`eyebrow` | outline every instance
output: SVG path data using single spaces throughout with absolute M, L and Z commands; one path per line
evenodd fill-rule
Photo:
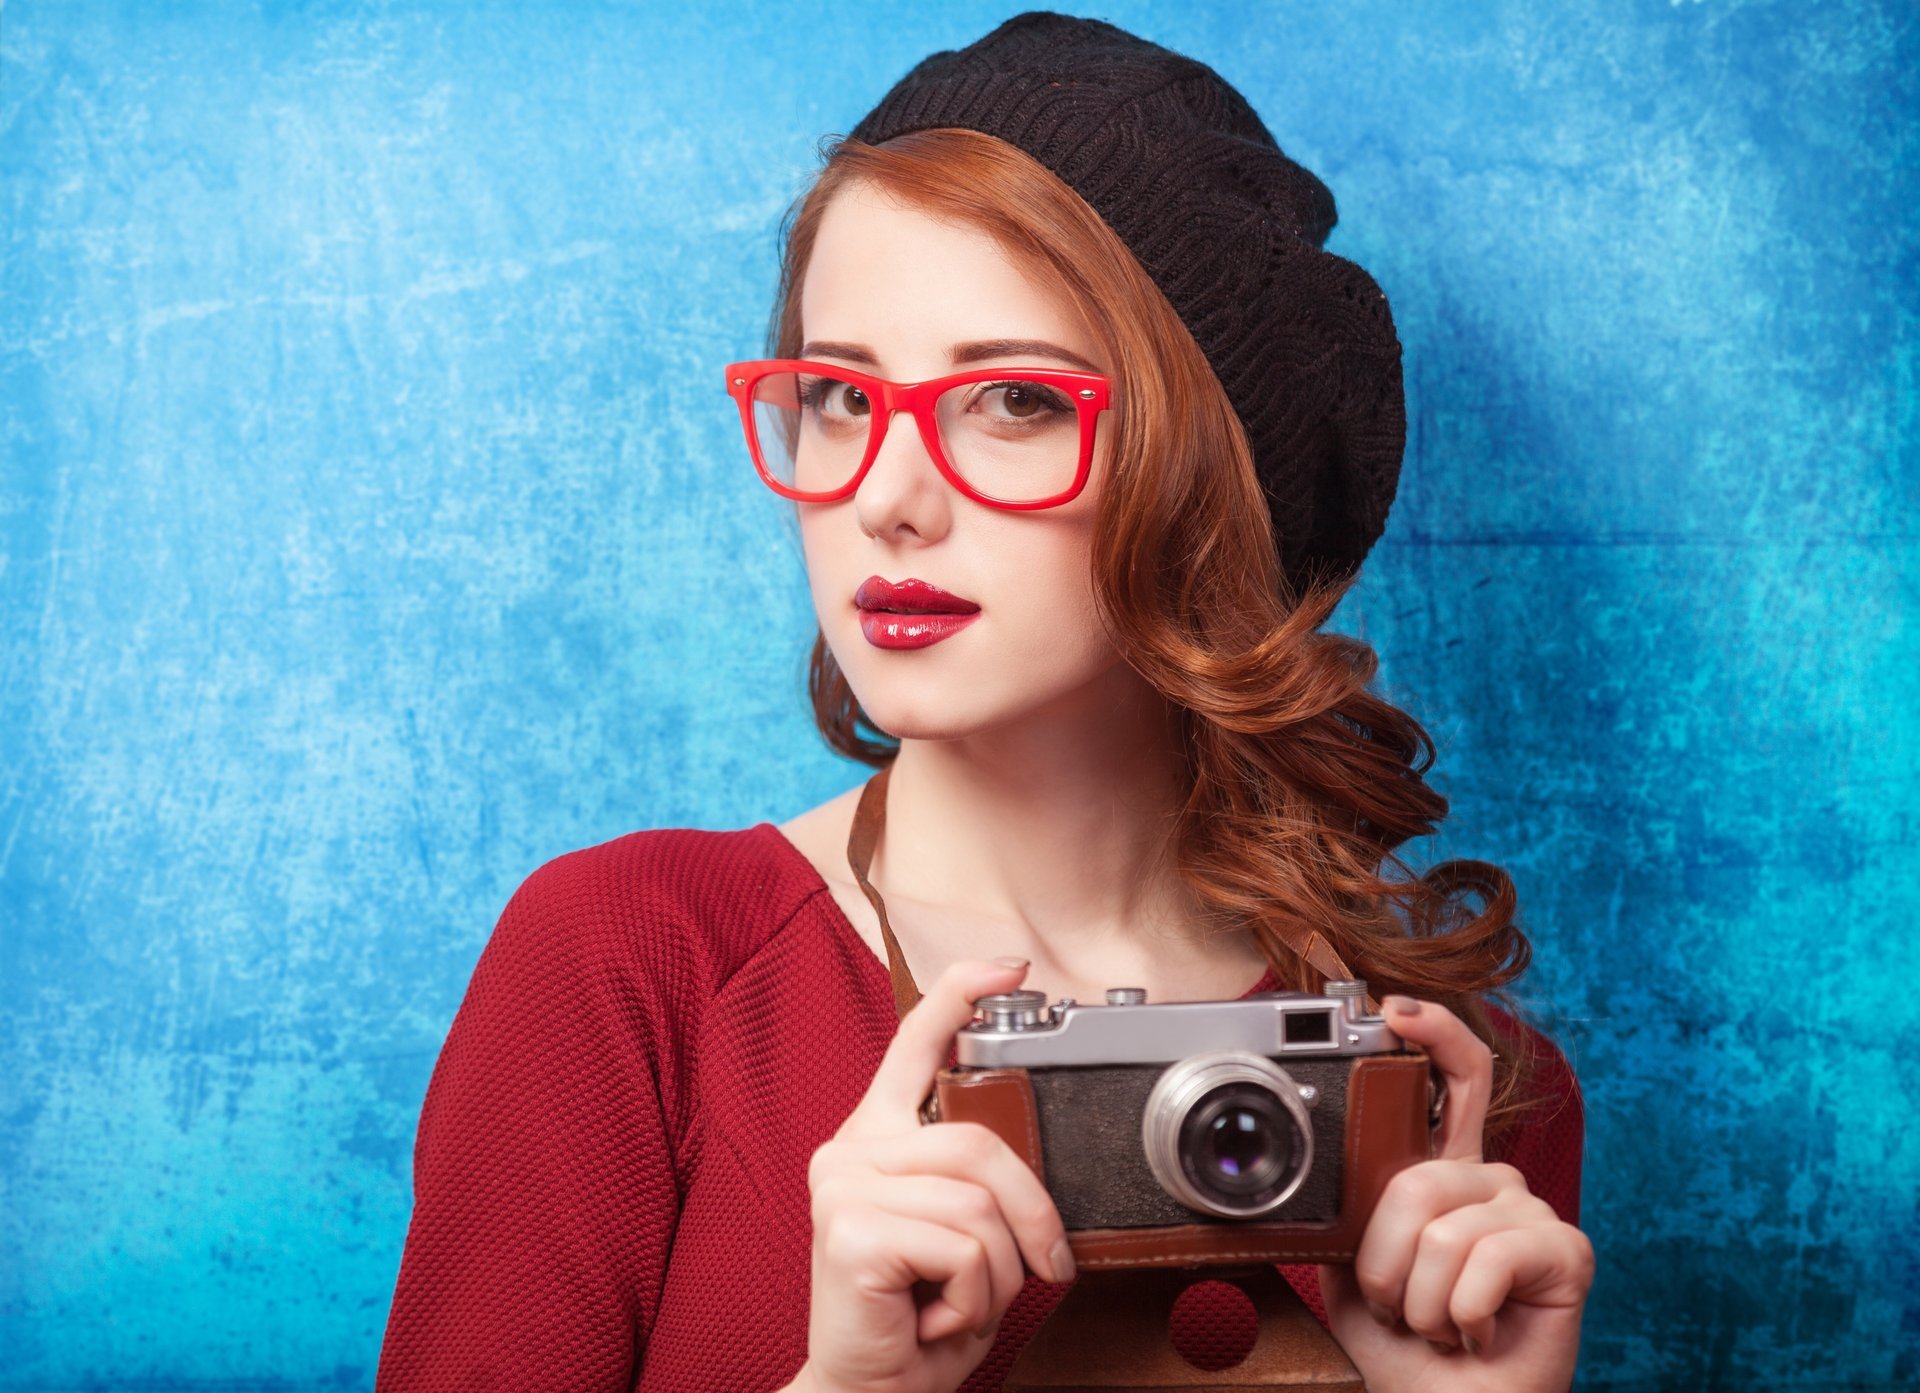
M 1100 369 L 1082 357 L 1059 345 L 1036 339 L 992 339 L 955 345 L 950 351 L 951 362 L 956 366 L 1010 357 L 1044 357 L 1068 364 L 1083 371 L 1098 373 Z M 872 367 L 878 367 L 878 359 L 869 348 L 858 344 L 834 341 L 811 341 L 801 347 L 802 357 L 832 357 Z

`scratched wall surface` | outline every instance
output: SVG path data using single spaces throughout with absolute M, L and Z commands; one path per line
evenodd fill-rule
M 976 37 L 1012 7 L 363 4 L 13 4 L 0 22 L 0 1387 L 369 1388 L 408 1213 L 412 1131 L 435 1054 L 495 915 L 520 877 L 551 855 L 640 827 L 777 821 L 858 778 L 813 736 L 800 696 L 810 612 L 790 527 L 744 463 L 716 365 L 760 348 L 777 221 L 823 133 L 844 130 L 920 55 Z M 1394 519 L 1341 622 L 1379 645 L 1385 686 L 1430 723 L 1457 815 L 1429 852 L 1499 858 L 1516 872 L 1539 957 L 1527 997 L 1576 1057 L 1591 1109 L 1586 1215 L 1602 1259 L 1582 1356 L 1587 1388 L 1888 1387 L 1920 1377 L 1915 1028 L 1920 641 L 1916 636 L 1916 21 L 1905 4 L 1369 4 L 1113 4 L 1095 12 L 1219 66 L 1341 201 L 1334 248 L 1369 265 L 1395 302 L 1406 342 L 1412 446 Z

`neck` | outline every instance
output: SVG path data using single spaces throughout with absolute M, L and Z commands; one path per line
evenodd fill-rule
M 1091 972 L 1116 960 L 1144 963 L 1193 952 L 1200 945 L 1195 902 L 1179 876 L 1172 854 L 1172 832 L 1187 780 L 1176 711 L 1122 662 L 1090 690 L 1014 724 L 946 740 L 904 739 L 889 778 L 885 823 L 871 876 L 888 901 L 924 915 L 981 926 L 976 944 L 954 945 L 957 954 L 1013 952 Z

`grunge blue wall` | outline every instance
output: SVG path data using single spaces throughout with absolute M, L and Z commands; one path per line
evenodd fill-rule
M 857 780 L 812 734 L 800 691 L 811 614 L 791 530 L 742 457 L 717 365 L 761 347 L 777 222 L 824 133 L 844 130 L 920 55 L 971 40 L 1015 7 L 842 5 L 65 4 L 12 0 L 0 17 L 0 1387 L 369 1388 L 407 1219 L 413 1125 L 436 1052 L 492 921 L 518 880 L 547 857 L 640 827 L 777 821 Z M 1431 725 L 1457 815 L 1426 853 L 1487 855 L 1514 869 L 1539 955 L 1528 994 L 1582 1070 L 1591 1114 L 1586 1212 L 1603 1264 L 1588 1316 L 1584 1387 L 1886 1387 L 1920 1376 L 1915 1219 L 1920 640 L 1916 635 L 1916 20 L 1902 3 L 1188 5 L 1165 2 L 1091 10 L 1218 66 L 1340 199 L 1333 247 L 1375 271 L 1403 325 L 1412 421 L 1407 476 L 1390 528 L 1341 622 L 1379 645 L 1385 686 Z

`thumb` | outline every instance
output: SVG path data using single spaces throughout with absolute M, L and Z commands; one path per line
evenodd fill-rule
M 1029 967 L 1026 959 L 1008 958 L 992 960 L 969 959 L 953 962 L 901 1021 L 866 1093 L 848 1121 L 858 1128 L 879 1124 L 890 1131 L 916 1118 L 918 1108 L 946 1059 L 955 1034 L 974 1019 L 974 1003 L 979 997 L 1015 990 Z

